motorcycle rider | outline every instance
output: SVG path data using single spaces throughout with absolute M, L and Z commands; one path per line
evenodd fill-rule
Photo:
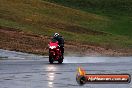
M 52 40 L 54 40 L 58 41 L 58 45 L 59 44 L 62 55 L 63 57 L 64 51 L 64 41 L 63 37 L 58 34 L 60 33 L 54 33 L 54 36 Z

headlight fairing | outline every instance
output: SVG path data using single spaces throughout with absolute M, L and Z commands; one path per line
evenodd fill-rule
M 56 46 L 51 46 L 48 48 L 52 49 L 56 48 Z

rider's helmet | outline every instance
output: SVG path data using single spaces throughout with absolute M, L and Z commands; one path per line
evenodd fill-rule
M 59 33 L 55 33 L 54 36 L 54 37 L 58 37 L 59 35 Z

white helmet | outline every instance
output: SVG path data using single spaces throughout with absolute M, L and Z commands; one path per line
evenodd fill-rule
M 59 35 L 59 33 L 55 33 L 54 36 L 54 37 L 58 37 Z

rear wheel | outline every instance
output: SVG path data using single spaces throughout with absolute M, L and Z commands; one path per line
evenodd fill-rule
M 63 60 L 63 56 L 62 55 L 58 61 L 59 64 L 62 64 Z
M 59 64 L 62 64 L 63 60 L 59 60 L 59 62 L 58 60 Z

